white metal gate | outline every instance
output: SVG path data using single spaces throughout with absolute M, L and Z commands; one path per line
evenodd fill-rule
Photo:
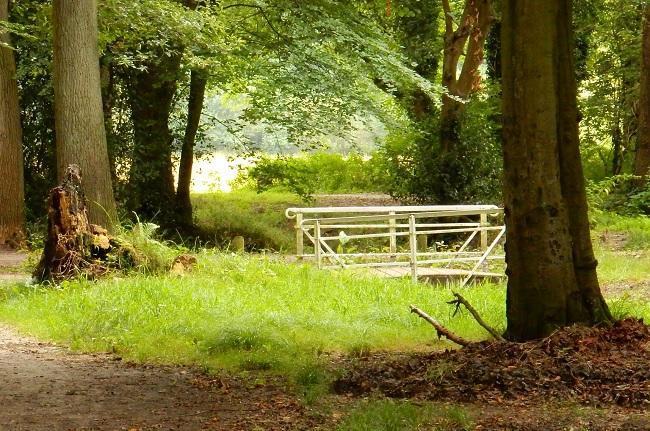
M 502 222 L 503 209 L 490 205 L 461 205 L 457 206 L 385 206 L 355 207 L 288 208 L 285 213 L 288 218 L 296 220 L 296 253 L 299 258 L 315 258 L 319 268 L 358 268 L 362 267 L 377 268 L 410 268 L 410 275 L 414 281 L 418 279 L 418 274 L 423 272 L 421 268 L 450 268 L 458 264 L 471 265 L 469 269 L 463 272 L 462 287 L 477 275 L 503 276 L 501 274 L 484 272 L 480 269 L 490 260 L 503 260 L 503 253 L 497 253 L 497 247 L 504 237 L 505 227 Z M 384 237 L 389 241 L 385 251 L 345 251 L 344 245 L 351 241 Z M 457 249 L 432 249 L 418 250 L 418 241 L 422 249 L 422 239 L 433 239 L 445 235 L 456 234 L 459 239 Z M 407 237 L 405 250 L 398 249 L 398 238 Z M 305 253 L 305 237 L 313 247 L 313 253 Z

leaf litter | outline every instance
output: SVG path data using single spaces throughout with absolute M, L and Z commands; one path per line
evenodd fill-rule
M 516 401 L 550 400 L 567 401 L 596 407 L 612 405 L 633 408 L 650 408 L 650 327 L 636 319 L 625 319 L 609 327 L 592 328 L 579 326 L 564 328 L 541 340 L 523 343 L 488 341 L 476 343 L 461 349 L 430 353 L 380 353 L 347 360 L 346 372 L 332 384 L 334 391 L 340 394 L 365 395 L 375 394 L 396 398 L 407 398 L 493 404 Z

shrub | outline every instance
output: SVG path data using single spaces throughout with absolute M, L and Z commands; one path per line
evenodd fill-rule
M 292 192 L 305 199 L 310 199 L 314 193 L 341 193 L 382 192 L 388 188 L 384 166 L 381 160 L 375 156 L 369 158 L 357 153 L 346 156 L 322 152 L 318 152 L 297 156 L 261 156 L 255 164 L 242 172 L 236 182 L 241 186 L 252 186 L 258 191 L 265 191 L 273 189 Z

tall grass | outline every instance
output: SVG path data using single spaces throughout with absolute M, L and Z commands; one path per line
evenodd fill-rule
M 243 236 L 251 249 L 269 249 L 277 251 L 285 251 L 294 249 L 293 223 L 285 217 L 284 212 L 287 207 L 296 206 L 302 206 L 301 199 L 289 193 L 266 192 L 262 193 L 246 190 L 241 190 L 236 192 L 228 193 L 219 192 L 194 195 L 192 198 L 196 225 L 199 229 L 204 240 L 227 247 L 234 236 Z
M 324 356 L 337 353 L 357 353 L 375 349 L 418 349 L 449 346 L 446 342 L 436 340 L 432 327 L 407 311 L 410 303 L 417 304 L 464 337 L 482 339 L 487 335 L 465 312 L 452 318 L 453 309 L 444 302 L 451 298 L 450 289 L 428 285 L 349 274 L 321 271 L 305 265 L 289 265 L 279 259 L 204 253 L 201 257 L 199 269 L 189 277 L 134 276 L 124 279 L 116 278 L 93 283 L 82 281 L 65 283 L 58 289 L 41 289 L 18 287 L 0 289 L 0 319 L 12 323 L 24 331 L 45 339 L 59 341 L 79 350 L 116 352 L 128 359 L 151 362 L 195 364 L 209 369 L 274 370 L 306 381 L 319 380 L 318 371 L 311 368 Z M 482 285 L 465 291 L 466 296 L 493 326 L 503 328 L 504 290 L 502 286 Z

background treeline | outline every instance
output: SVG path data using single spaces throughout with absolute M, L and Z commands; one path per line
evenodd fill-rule
M 306 197 L 316 192 L 383 191 L 407 201 L 445 203 L 500 202 L 501 155 L 500 70 L 500 2 L 484 0 L 404 0 L 391 3 L 390 11 L 385 0 L 315 1 L 101 0 L 98 4 L 98 45 L 102 108 L 109 161 L 109 176 L 122 218 L 139 217 L 177 226 L 193 224 L 189 193 L 193 158 L 217 149 L 246 155 L 275 146 L 279 148 L 322 149 L 323 142 L 349 140 L 361 130 L 381 130 L 371 135 L 377 142 L 371 155 L 363 148 L 342 159 L 322 154 L 297 159 L 265 157 L 246 174 L 260 189 L 280 185 Z M 579 0 L 575 2 L 576 59 L 583 161 L 588 179 L 609 187 L 591 186 L 600 203 L 621 208 L 620 202 L 636 202 L 625 210 L 648 213 L 650 197 L 647 187 L 632 175 L 646 175 L 648 168 L 648 133 L 643 133 L 649 97 L 641 92 L 643 54 L 650 46 L 643 36 L 645 3 L 626 0 Z M 44 0 L 26 0 L 10 4 L 7 26 L 16 63 L 22 131 L 27 219 L 34 221 L 44 217 L 47 190 L 57 182 L 57 158 L 53 74 L 53 26 L 52 3 Z M 99 172 L 86 172 L 86 176 L 101 176 Z

